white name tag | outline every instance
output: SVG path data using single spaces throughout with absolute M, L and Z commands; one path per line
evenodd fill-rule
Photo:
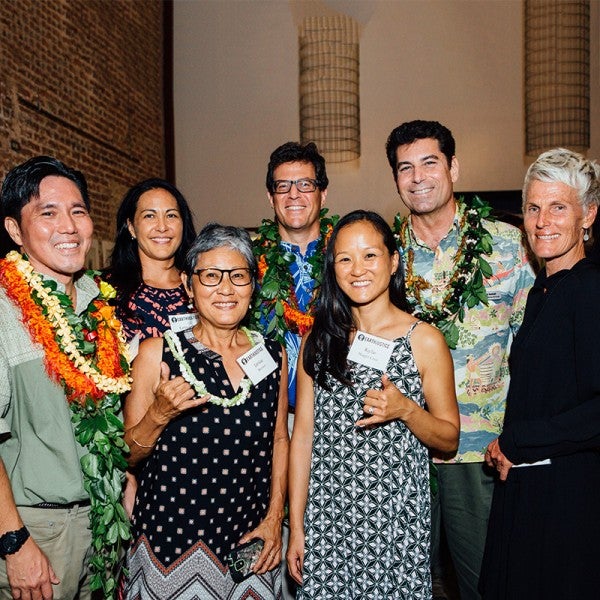
M 169 315 L 169 319 L 170 327 L 174 332 L 180 332 L 188 329 L 196 325 L 198 321 L 198 313 L 184 313 L 182 314 Z
M 264 344 L 262 343 L 253 347 L 236 360 L 248 378 L 249 378 L 255 386 L 277 368 L 277 364 L 268 351 Z
M 347 357 L 350 360 L 359 364 L 376 369 L 382 372 L 386 372 L 388 363 L 394 348 L 394 342 L 369 334 L 359 331 L 357 331 Z

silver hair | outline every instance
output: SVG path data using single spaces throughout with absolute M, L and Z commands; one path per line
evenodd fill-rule
M 555 148 L 541 154 L 530 166 L 525 176 L 522 194 L 522 206 L 524 210 L 529 185 L 534 180 L 550 183 L 562 183 L 575 189 L 578 195 L 579 202 L 585 211 L 592 205 L 600 205 L 600 166 L 595 162 L 574 151 L 563 148 Z
M 253 280 L 255 280 L 257 271 L 257 262 L 253 252 L 251 238 L 246 230 L 238 227 L 222 225 L 218 223 L 212 222 L 204 226 L 192 244 L 186 255 L 185 266 L 184 270 L 190 283 L 199 256 L 214 249 L 225 247 L 238 251 L 245 259 L 252 274 Z

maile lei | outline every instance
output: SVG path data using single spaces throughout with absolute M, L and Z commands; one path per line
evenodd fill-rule
M 204 383 L 196 378 L 192 372 L 189 364 L 185 359 L 184 353 L 178 336 L 171 330 L 167 330 L 164 334 L 164 338 L 167 342 L 170 349 L 174 357 L 179 363 L 180 372 L 184 380 L 192 386 L 199 396 L 208 396 L 208 401 L 214 404 L 225 407 L 232 407 L 240 405 L 244 403 L 248 396 L 252 387 L 252 382 L 248 377 L 244 377 L 240 383 L 240 391 L 233 398 L 222 398 L 209 393 Z M 250 331 L 242 326 L 241 331 L 246 335 L 252 347 L 256 343 Z M 254 331 L 259 344 L 263 341 L 262 336 Z
M 256 295 L 251 312 L 251 322 L 253 327 L 266 327 L 265 334 L 285 345 L 285 331 L 290 331 L 302 336 L 311 328 L 314 319 L 313 314 L 322 279 L 325 249 L 333 229 L 339 218 L 336 214 L 327 218 L 327 208 L 320 211 L 320 236 L 315 252 L 307 261 L 311 266 L 311 277 L 315 280 L 311 299 L 305 312 L 300 309 L 296 298 L 294 281 L 291 271 L 291 266 L 295 259 L 292 253 L 283 251 L 280 245 L 281 239 L 277 223 L 266 219 L 262 221 L 254 247 L 254 252 L 258 262 L 258 275 L 259 291 Z
M 472 308 L 480 302 L 487 305 L 488 299 L 483 280 L 492 276 L 492 268 L 482 255 L 492 255 L 492 235 L 483 226 L 483 219 L 494 220 L 491 216 L 492 208 L 477 195 L 468 203 L 461 197 L 458 202 L 458 216 L 459 222 L 458 245 L 454 259 L 453 268 L 447 286 L 447 290 L 439 304 L 428 303 L 422 296 L 422 292 L 430 288 L 432 284 L 414 272 L 414 252 L 411 243 L 408 218 L 396 215 L 394 222 L 394 232 L 403 251 L 407 297 L 415 316 L 437 326 L 444 335 L 448 346 L 453 349 L 457 346 L 459 335 L 457 321 L 462 322 L 465 315 L 465 307 Z
M 121 504 L 121 492 L 124 472 L 127 466 L 124 454 L 128 450 L 123 438 L 123 425 L 117 414 L 120 409 L 120 394 L 130 389 L 129 364 L 126 343 L 108 300 L 116 293 L 108 283 L 97 280 L 101 293 L 80 316 L 76 314 L 68 295 L 57 290 L 57 283 L 38 274 L 26 258 L 13 250 L 0 263 L 0 281 L 10 299 L 21 310 L 23 323 L 28 330 L 33 342 L 41 345 L 45 354 L 45 366 L 50 377 L 62 386 L 71 409 L 76 440 L 87 450 L 81 461 L 85 489 L 89 495 L 91 503 L 90 515 L 93 555 L 90 561 L 92 590 L 102 590 L 103 598 L 112 598 L 116 587 L 114 568 L 121 557 L 122 542 L 131 538 L 129 522 Z M 88 270 L 87 275 L 94 277 L 96 273 Z

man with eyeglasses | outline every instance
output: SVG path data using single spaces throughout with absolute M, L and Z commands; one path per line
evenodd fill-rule
M 286 347 L 288 359 L 289 380 L 288 391 L 290 432 L 293 426 L 296 392 L 296 369 L 301 338 L 312 325 L 312 317 L 321 280 L 325 245 L 338 216 L 326 217 L 327 210 L 323 208 L 327 195 L 328 178 L 326 173 L 325 160 L 314 143 L 287 142 L 274 150 L 270 157 L 266 178 L 267 196 L 275 214 L 275 220 L 264 220 L 255 241 L 255 253 L 259 263 L 258 288 L 251 314 L 253 325 Z M 288 576 L 284 582 L 284 598 L 293 598 L 292 580 Z

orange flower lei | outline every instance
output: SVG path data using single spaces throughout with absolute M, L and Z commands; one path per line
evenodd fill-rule
M 294 281 L 289 267 L 294 260 L 293 254 L 283 252 L 279 244 L 281 240 L 277 225 L 274 221 L 264 219 L 259 231 L 259 236 L 256 240 L 254 249 L 258 262 L 258 281 L 260 288 L 256 296 L 251 315 L 251 325 L 256 329 L 264 329 L 266 334 L 284 344 L 286 330 L 302 336 L 313 326 L 315 302 L 319 292 L 322 276 L 325 248 L 339 217 L 335 215 L 330 218 L 326 217 L 327 209 L 322 209 L 320 215 L 320 237 L 315 253 L 307 260 L 312 268 L 311 273 L 315 283 L 310 301 L 305 312 L 300 309 L 296 295 Z
M 120 394 L 130 389 L 130 382 L 126 341 L 121 332 L 119 321 L 114 318 L 114 310 L 104 298 L 94 300 L 81 319 L 81 324 L 91 320 L 96 322 L 95 330 L 86 330 L 83 325 L 72 325 L 73 319 L 68 319 L 68 312 L 73 312 L 54 290 L 56 283 L 44 281 L 33 269 L 30 263 L 18 253 L 13 251 L 0 261 L 0 280 L 8 296 L 21 310 L 24 322 L 33 340 L 44 348 L 46 369 L 51 378 L 63 385 L 69 402 L 83 402 L 89 397 L 97 401 L 110 393 Z

